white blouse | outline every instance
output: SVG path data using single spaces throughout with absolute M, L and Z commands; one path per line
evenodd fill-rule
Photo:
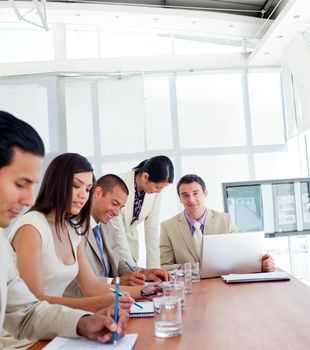
M 18 219 L 15 223 L 8 237 L 9 241 L 12 242 L 17 230 L 25 225 L 32 225 L 40 234 L 42 242 L 41 255 L 42 273 L 44 294 L 51 296 L 62 296 L 66 288 L 70 283 L 78 274 L 77 249 L 80 242 L 80 237 L 68 223 L 67 226 L 74 254 L 75 260 L 74 264 L 66 265 L 57 258 L 51 229 L 45 215 L 37 211 L 30 211 Z M 16 255 L 12 248 L 11 251 L 16 264 Z

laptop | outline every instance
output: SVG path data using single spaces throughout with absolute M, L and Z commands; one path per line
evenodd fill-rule
M 264 232 L 261 231 L 257 232 L 231 233 L 212 235 L 203 235 L 202 244 L 202 250 L 201 267 L 202 265 L 201 277 L 204 278 L 216 277 L 231 273 L 248 273 L 261 272 L 261 264 L 263 252 L 263 248 Z

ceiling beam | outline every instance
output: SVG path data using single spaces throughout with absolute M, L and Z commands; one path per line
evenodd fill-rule
M 264 17 L 265 13 L 267 13 L 274 1 L 275 0 L 266 0 L 261 9 L 262 17 Z
M 33 7 L 28 10 L 23 14 L 21 14 L 21 13 L 15 1 L 16 0 L 8 0 L 11 5 L 17 17 L 20 21 L 24 21 L 44 29 L 47 31 L 49 30 L 47 23 L 46 10 L 46 0 L 32 0 L 33 4 Z M 30 14 L 35 11 L 37 16 L 39 17 L 41 24 L 39 24 L 33 21 L 28 19 Z

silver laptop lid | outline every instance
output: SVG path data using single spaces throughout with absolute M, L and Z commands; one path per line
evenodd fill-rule
M 224 274 L 235 273 L 242 273 L 261 272 L 261 262 L 263 251 L 263 246 L 264 232 L 256 232 L 232 233 L 212 235 L 203 235 L 201 264 L 202 268 L 202 278 L 216 277 Z

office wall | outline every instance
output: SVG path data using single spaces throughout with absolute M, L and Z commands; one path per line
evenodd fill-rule
M 299 132 L 303 132 L 310 129 L 310 74 L 310 28 L 304 33 L 298 33 L 284 51 L 283 60 L 284 67 L 288 69 L 291 74 L 295 91 L 297 118 L 297 127 Z

